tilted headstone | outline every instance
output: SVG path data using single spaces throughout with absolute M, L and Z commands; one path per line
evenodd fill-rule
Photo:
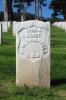
M 1 34 L 2 34 L 1 31 L 1 21 L 0 24 L 0 45 L 1 43 L 1 37 L 2 39 Z
M 18 31 L 16 35 L 16 85 L 19 86 L 27 85 L 28 86 L 37 86 L 50 87 L 50 23 L 48 22 L 44 22 L 35 20 L 31 21 L 33 20 L 29 21 L 27 21 L 23 22 L 18 25 L 19 26 Z
M 6 22 L 2 22 L 2 32 L 7 32 L 8 30 L 8 23 Z

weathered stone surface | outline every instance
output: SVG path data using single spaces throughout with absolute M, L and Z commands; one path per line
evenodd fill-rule
M 33 86 L 37 86 L 50 87 L 50 24 L 49 22 L 45 22 L 34 20 L 32 21 L 28 21 L 19 23 L 18 31 L 16 35 L 16 83 L 18 86 L 22 85 Z

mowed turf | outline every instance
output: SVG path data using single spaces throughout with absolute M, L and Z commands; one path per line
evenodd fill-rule
M 56 27 L 51 27 L 51 87 L 52 88 L 48 89 L 43 88 L 35 87 L 30 88 L 26 86 L 22 87 L 16 87 L 16 54 L 15 37 L 13 37 L 12 32 L 12 28 L 9 29 L 7 33 L 2 33 L 3 37 L 2 40 L 2 44 L 0 46 L 0 100 L 66 100 L 66 32 L 63 30 Z

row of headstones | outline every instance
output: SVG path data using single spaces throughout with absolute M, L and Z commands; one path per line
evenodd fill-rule
M 56 22 L 51 25 L 56 26 L 60 28 L 61 28 L 66 31 L 66 22 Z
M 10 28 L 11 24 L 11 22 L 6 22 L 2 21 L 4 22 L 0 22 L 0 45 L 2 41 L 2 32 L 8 32 L 8 28 Z M 17 25 L 22 22 L 19 22 L 13 21 L 13 25 L 12 28 L 13 32 L 13 36 L 17 36 L 16 35 L 18 29 Z
M 0 22 L 0 45 L 2 41 L 2 33 L 4 32 L 8 32 L 8 28 L 10 28 L 11 22 Z

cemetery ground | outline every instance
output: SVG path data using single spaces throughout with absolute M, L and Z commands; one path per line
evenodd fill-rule
M 51 87 L 50 89 L 40 88 L 42 87 L 38 88 L 40 87 L 34 87 L 30 88 L 26 86 L 22 87 L 16 87 L 16 52 L 15 41 L 15 37 L 12 36 L 12 29 L 11 27 L 7 33 L 3 33 L 2 45 L 1 43 L 0 48 L 0 100 L 66 100 L 66 35 L 65 31 L 56 27 L 51 27 Z M 27 66 L 26 69 L 27 71 Z

